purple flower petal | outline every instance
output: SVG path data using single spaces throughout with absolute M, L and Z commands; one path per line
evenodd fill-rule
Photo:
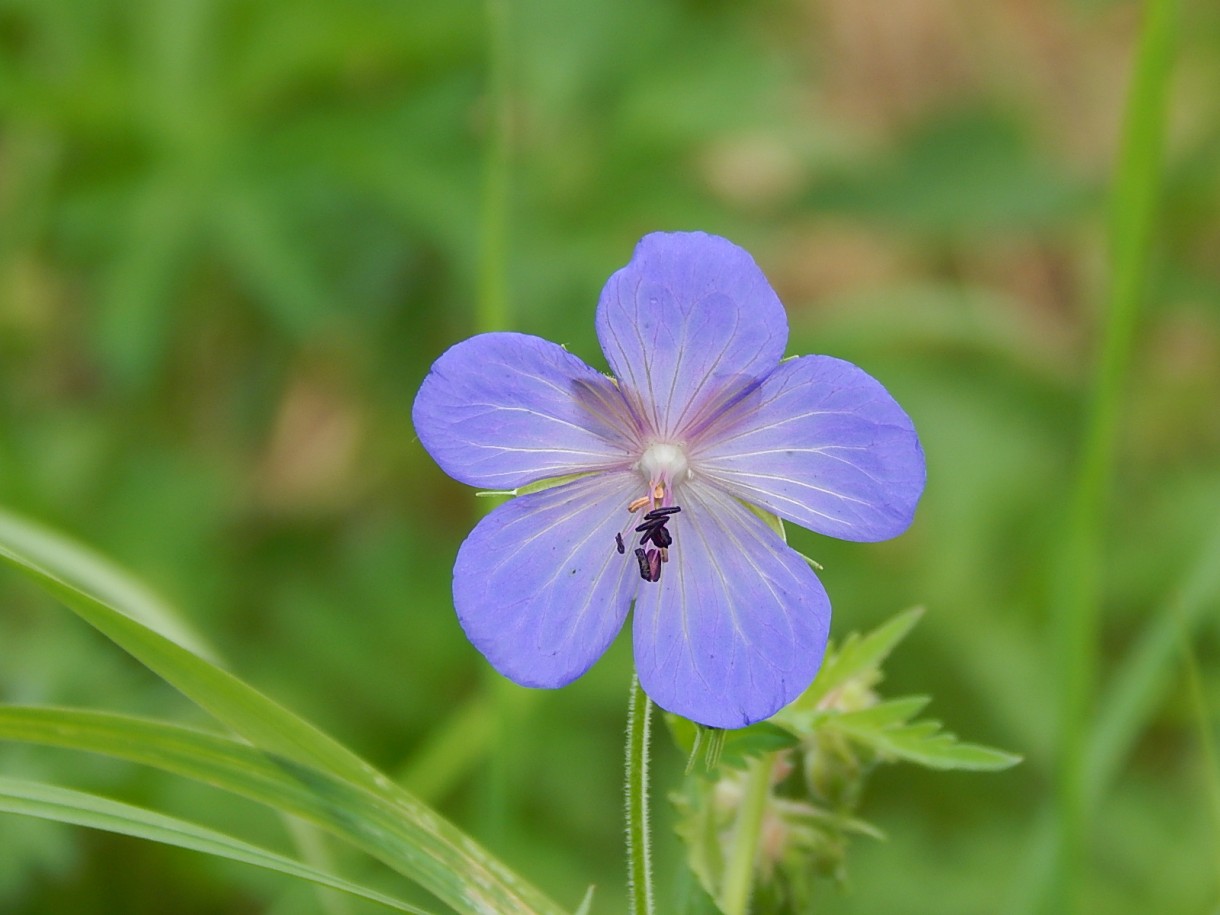
M 437 359 L 413 403 L 413 421 L 422 445 L 448 475 L 468 485 L 508 489 L 546 478 L 630 464 L 633 446 L 627 437 L 635 425 L 615 384 L 558 345 L 536 337 L 513 333 L 486 333 L 458 343 Z
M 653 233 L 641 239 L 629 264 L 612 275 L 601 294 L 596 321 L 599 342 L 615 375 L 636 400 L 638 410 L 661 438 L 675 438 L 700 418 L 728 402 L 776 366 L 787 343 L 787 322 L 783 307 L 749 253 L 725 239 L 701 233 Z
M 669 523 L 674 542 L 658 583 L 639 585 L 633 621 L 635 659 L 642 687 L 661 707 L 707 726 L 735 729 L 766 718 L 798 696 L 812 682 L 825 649 L 830 619 L 829 597 L 805 560 L 789 549 L 761 519 L 730 496 L 711 487 L 685 485 L 678 495 L 684 510 Z
M 640 489 L 638 475 L 627 472 L 592 476 L 510 500 L 482 520 L 460 547 L 454 569 L 454 601 L 459 620 L 468 638 L 501 674 L 524 686 L 560 687 L 582 675 L 604 652 L 622 626 L 638 577 L 637 565 L 617 552 L 615 536 L 630 521 L 625 505 Z
M 814 531 L 852 541 L 876 541 L 896 536 L 908 527 L 925 483 L 925 458 L 910 419 L 879 382 L 853 364 L 829 356 L 805 356 L 786 361 L 759 388 L 716 420 L 693 449 L 692 464 L 701 476 L 741 498 Z

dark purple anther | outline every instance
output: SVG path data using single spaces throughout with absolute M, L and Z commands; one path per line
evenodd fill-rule
M 643 545 L 650 542 L 658 548 L 668 548 L 673 542 L 673 537 L 666 526 L 671 516 L 681 510 L 679 506 L 669 506 L 664 508 L 654 509 L 646 514 L 642 523 L 635 527 L 635 531 L 641 533 L 640 544 Z
M 637 559 L 641 578 L 645 581 L 653 581 L 651 564 L 643 548 L 637 548 L 634 552 Z
M 662 548 L 670 546 L 673 542 L 672 534 L 663 525 L 654 529 L 651 533 L 650 539 L 655 546 Z
M 647 551 L 646 557 L 648 562 L 651 575 L 651 581 L 655 582 L 659 580 L 661 572 L 661 558 L 659 550 L 655 549 L 651 549 Z
M 625 545 L 621 533 L 616 533 L 615 537 L 616 541 L 616 549 L 619 554 L 625 554 Z
M 674 537 L 667 527 L 671 516 L 681 511 L 680 507 L 675 505 L 651 510 L 645 514 L 643 520 L 634 530 L 641 535 L 639 542 L 640 547 L 633 550 L 639 564 L 641 578 L 646 581 L 658 582 L 661 571 L 661 564 L 668 561 L 668 547 L 674 543 Z M 645 545 L 652 543 L 652 548 L 645 549 Z
M 681 511 L 681 507 L 675 505 L 654 509 L 645 514 L 645 520 L 652 520 L 674 514 Z

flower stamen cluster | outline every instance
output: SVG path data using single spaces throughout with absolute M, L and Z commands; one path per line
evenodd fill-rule
M 670 505 L 655 508 L 644 515 L 644 522 L 635 527 L 635 532 L 641 533 L 640 546 L 634 552 L 638 562 L 641 577 L 644 581 L 659 582 L 661 571 L 661 564 L 669 561 L 668 549 L 673 543 L 673 537 L 667 527 L 671 516 L 681 511 L 680 506 Z M 645 550 L 644 545 L 651 541 L 655 548 Z

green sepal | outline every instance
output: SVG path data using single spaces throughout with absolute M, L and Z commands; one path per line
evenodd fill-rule
M 783 520 L 776 515 L 752 503 L 742 501 L 741 504 L 762 520 L 784 543 L 787 543 L 786 531 L 784 525 Z
M 476 491 L 476 497 L 513 497 L 535 493 L 562 485 L 584 477 L 590 476 L 593 472 L 582 472 L 536 481 L 511 490 L 486 490 Z
M 677 746 L 688 758 L 687 772 L 693 771 L 700 749 L 704 749 L 704 762 L 703 773 L 713 777 L 721 764 L 733 769 L 743 769 L 751 758 L 797 746 L 799 738 L 781 727 L 766 721 L 757 723 L 741 729 L 728 729 L 708 728 L 671 713 L 665 713 L 666 724 Z

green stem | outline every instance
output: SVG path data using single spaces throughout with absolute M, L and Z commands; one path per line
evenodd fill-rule
M 509 198 L 510 147 L 509 138 L 511 117 L 509 85 L 510 53 L 508 0 L 486 0 L 488 69 L 486 137 L 481 223 L 481 250 L 476 322 L 479 332 L 503 330 L 509 326 L 509 312 L 506 275 Z
M 1067 914 L 1081 909 L 1080 890 L 1087 830 L 1087 757 L 1086 749 L 1097 664 L 1105 509 L 1111 486 L 1119 415 L 1140 305 L 1143 300 L 1151 236 L 1158 197 L 1177 0 L 1148 0 L 1128 101 L 1111 205 L 1109 237 L 1113 279 L 1105 313 L 1102 344 L 1084 426 L 1084 437 L 1063 542 L 1056 556 L 1053 599 L 1060 701 L 1058 720 L 1057 826 L 1060 848 L 1052 909 Z
M 1204 764 L 1204 770 L 1214 838 L 1220 839 L 1220 770 L 1210 714 L 1198 662 L 1187 630 L 1184 626 L 1180 630 L 1180 648 L 1187 677 L 1189 691 L 1199 732 L 1199 738 Z M 1216 877 L 1220 886 L 1220 841 L 1213 849 L 1213 863 L 1216 868 Z
M 511 321 L 506 275 L 508 222 L 509 154 L 509 80 L 511 43 L 509 39 L 510 6 L 508 0 L 485 0 L 487 86 L 485 136 L 480 223 L 480 244 L 475 329 L 479 333 L 507 330 Z M 492 708 L 487 776 L 482 787 L 481 811 L 485 839 L 494 847 L 502 847 L 509 830 L 511 782 L 520 737 L 512 686 L 487 667 L 484 672 L 483 691 Z M 494 509 L 502 500 L 482 501 L 477 510 L 482 515 Z
M 626 777 L 628 888 L 631 915 L 652 915 L 654 910 L 652 885 L 648 805 L 648 762 L 651 701 L 640 686 L 638 676 L 633 675 L 628 715 Z
M 753 890 L 763 818 L 770 789 L 773 755 L 768 752 L 750 762 L 733 839 L 731 856 L 727 864 L 720 907 L 726 915 L 747 915 Z

